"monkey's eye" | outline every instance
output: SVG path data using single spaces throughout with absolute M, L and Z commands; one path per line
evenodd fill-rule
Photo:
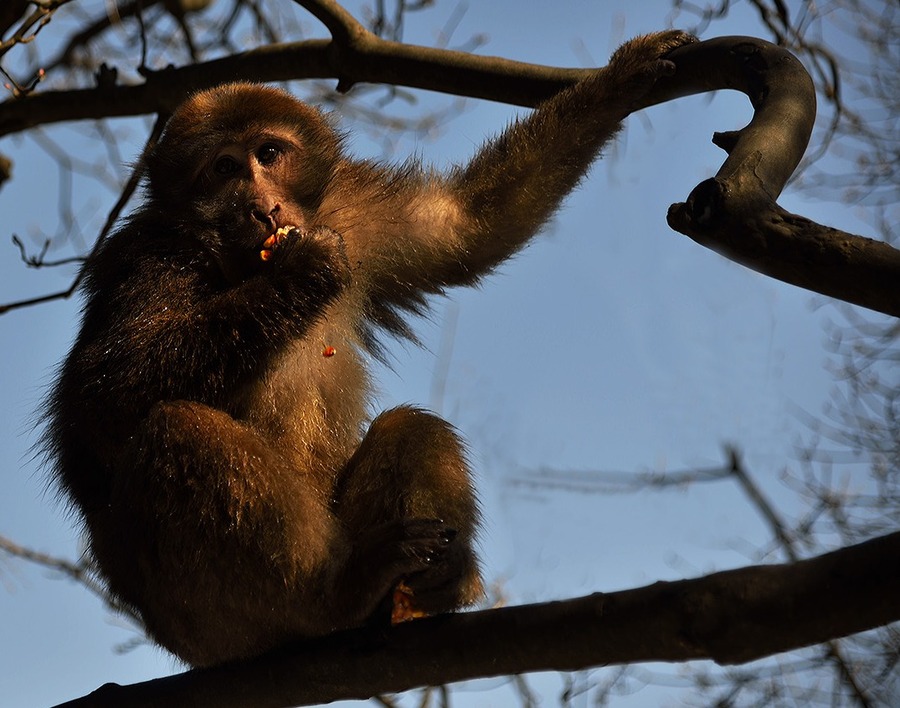
M 259 148 L 256 154 L 256 158 L 261 165 L 270 165 L 274 163 L 282 153 L 282 149 L 277 145 L 270 143 L 266 143 Z
M 232 157 L 227 155 L 222 155 L 215 160 L 213 167 L 214 172 L 219 175 L 231 175 L 238 171 L 240 167 L 239 163 Z

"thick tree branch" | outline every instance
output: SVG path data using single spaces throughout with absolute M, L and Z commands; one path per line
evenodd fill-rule
M 697 242 L 765 275 L 817 292 L 894 316 L 900 316 L 900 252 L 886 243 L 840 231 L 787 212 L 770 199 L 760 187 L 752 164 L 748 164 L 739 173 L 723 179 L 715 178 L 701 183 L 691 194 L 686 203 L 672 205 L 668 215 L 669 225 Z
M 35 92 L 0 103 L 0 137 L 48 123 L 171 112 L 190 92 L 229 81 L 242 80 L 262 82 L 336 78 L 345 90 L 356 83 L 391 84 L 528 106 L 532 106 L 588 74 L 590 70 L 560 69 L 455 51 L 410 45 L 383 40 L 368 32 L 344 46 L 329 40 L 314 40 L 265 46 L 211 61 L 148 73 L 144 84 L 129 86 L 102 86 L 86 89 Z
M 692 239 L 762 273 L 805 288 L 900 317 L 900 252 L 885 244 L 825 227 L 784 211 L 774 203 L 805 151 L 815 115 L 815 92 L 808 74 L 789 52 L 762 40 L 743 37 L 724 37 L 683 47 L 671 54 L 678 71 L 661 83 L 645 102 L 645 107 L 690 94 L 732 87 L 748 95 L 755 111 L 752 121 L 740 131 L 717 134 L 713 140 L 730 154 L 715 178 L 699 185 L 685 203 L 671 206 L 668 223 Z M 0 136 L 51 122 L 155 113 L 166 115 L 192 90 L 235 79 L 274 81 L 309 78 L 338 78 L 341 91 L 361 82 L 399 85 L 532 106 L 585 75 L 589 70 L 559 69 L 383 40 L 369 32 L 329 0 L 309 0 L 303 3 L 330 29 L 335 39 L 273 45 L 216 60 L 148 74 L 144 84 L 137 86 L 107 86 L 81 90 L 36 92 L 0 103 Z
M 672 205 L 667 218 L 670 226 L 705 246 L 770 277 L 884 313 L 900 317 L 900 251 L 887 244 L 824 226 L 783 210 L 775 201 L 805 151 L 815 115 L 815 91 L 807 72 L 789 52 L 759 39 L 730 37 L 700 43 L 695 52 L 673 52 L 678 69 L 674 82 L 662 85 L 650 100 L 666 99 L 665 94 L 734 87 L 748 95 L 754 108 L 754 117 L 746 127 L 732 133 L 715 134 L 714 140 L 729 156 L 715 177 L 696 186 L 685 203 Z
M 304 643 L 249 662 L 196 671 L 125 687 L 108 684 L 91 695 L 63 704 L 69 708 L 134 708 L 152 706 L 216 706 L 223 708 L 305 705 L 403 691 L 415 687 L 476 678 L 546 670 L 569 671 L 593 666 L 636 662 L 711 659 L 723 664 L 739 663 L 880 626 L 900 619 L 900 536 L 899 532 L 808 560 L 782 565 L 756 566 L 718 573 L 698 579 L 657 583 L 642 588 L 607 594 L 599 593 L 574 600 L 439 617 L 405 624 L 388 631 L 359 630 Z

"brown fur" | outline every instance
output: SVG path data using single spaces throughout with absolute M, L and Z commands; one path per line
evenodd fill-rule
M 478 280 L 532 237 L 576 183 L 635 102 L 672 66 L 658 58 L 690 38 L 674 32 L 639 38 L 619 49 L 609 67 L 557 96 L 483 148 L 468 165 L 443 176 L 411 163 L 399 169 L 351 159 L 343 151 L 340 138 L 318 111 L 275 89 L 249 84 L 229 85 L 194 95 L 174 114 L 159 145 L 148 157 L 148 199 L 86 265 L 82 330 L 62 367 L 50 401 L 49 449 L 59 483 L 83 517 L 92 552 L 112 593 L 140 613 L 152 638 L 192 665 L 206 665 L 257 654 L 286 641 L 360 625 L 379 613 L 400 580 L 410 587 L 416 609 L 438 613 L 476 602 L 483 590 L 473 546 L 478 524 L 477 504 L 462 444 L 449 424 L 430 414 L 407 406 L 383 413 L 365 430 L 369 393 L 364 350 L 377 351 L 376 329 L 407 335 L 403 311 L 421 311 L 425 295 Z M 296 227 L 265 261 L 259 255 L 279 227 Z

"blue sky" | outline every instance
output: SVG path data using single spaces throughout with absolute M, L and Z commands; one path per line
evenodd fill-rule
M 796 458 L 795 443 L 806 432 L 793 410 L 820 411 L 832 383 L 824 365 L 823 298 L 750 272 L 667 228 L 665 209 L 718 169 L 723 154 L 709 142 L 713 131 L 737 129 L 749 119 L 750 106 L 742 95 L 687 98 L 631 117 L 624 133 L 538 240 L 475 290 L 459 290 L 434 303 L 431 317 L 415 324 L 425 346 L 393 345 L 391 368 L 379 368 L 379 409 L 405 401 L 436 406 L 469 440 L 485 510 L 484 566 L 511 603 L 548 600 L 678 578 L 749 563 L 748 551 L 769 540 L 765 527 L 734 487 L 723 485 L 629 495 L 578 494 L 525 489 L 510 483 L 528 470 L 677 470 L 720 463 L 723 443 L 736 443 L 764 489 L 788 514 L 797 504 L 777 478 Z M 120 655 L 113 649 L 136 636 L 83 589 L 21 562 L 0 562 L 0 695 L 11 706 L 49 705 L 84 694 L 108 681 L 127 683 L 169 674 L 179 668 L 166 653 L 146 645 Z M 33 422 L 47 384 L 75 333 L 79 307 L 75 299 L 12 312 L 0 318 L 1 473 L 0 534 L 41 551 L 74 558 L 81 551 L 75 528 L 46 489 L 44 474 L 32 460 Z M 562 66 L 602 64 L 622 39 L 667 27 L 672 11 L 665 0 L 601 3 L 578 0 L 526 4 L 504 1 L 470 4 L 454 36 L 460 41 L 481 32 L 490 40 L 479 52 Z M 0 148 L 15 160 L 15 179 L 0 191 L 1 238 L 57 230 L 55 168 L 28 138 L 11 137 Z M 439 167 L 466 160 L 486 137 L 499 131 L 518 110 L 489 102 L 471 101 L 431 139 L 400 139 L 398 157 L 414 151 Z M 10 244 L 0 254 L 0 302 L 67 286 L 74 270 L 27 270 Z M 800 199 L 789 189 L 779 202 L 789 210 L 855 233 L 871 233 L 847 208 Z M 454 6 L 439 3 L 436 9 L 409 17 L 406 40 L 431 45 Z M 117 196 L 90 185 L 76 192 L 75 209 L 89 224 L 101 220 Z M 429 401 L 444 325 L 452 318 L 456 325 L 443 399 Z M 47 133 L 84 160 L 102 149 L 65 127 L 53 127 Z M 713 33 L 762 35 L 754 14 L 738 8 Z M 511 694 L 500 688 L 489 693 L 462 692 L 471 705 L 505 705 Z M 380 156 L 381 146 L 358 134 L 350 143 L 358 154 Z M 559 689 L 558 679 L 542 676 L 535 684 L 550 696 Z M 448 99 L 419 92 L 423 105 L 446 105 Z M 498 687 L 492 680 L 469 688 Z

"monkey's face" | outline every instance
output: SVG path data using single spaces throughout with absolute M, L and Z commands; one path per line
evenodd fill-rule
M 229 280 L 246 276 L 259 267 L 259 254 L 267 240 L 283 227 L 296 227 L 303 231 L 316 227 L 316 214 L 340 159 L 339 137 L 318 111 L 275 89 L 245 83 L 220 87 L 194 95 L 174 113 L 158 146 L 148 157 L 150 198 L 159 205 L 160 217 L 191 226 L 191 232 L 214 257 Z
M 208 222 L 216 225 L 225 246 L 238 250 L 258 252 L 262 244 L 280 228 L 290 226 L 305 230 L 311 227 L 326 183 L 310 163 L 315 163 L 294 136 L 279 131 L 267 130 L 250 134 L 238 141 L 225 142 L 210 154 L 196 183 L 195 202 L 205 213 Z
M 213 258 L 229 281 L 239 281 L 257 271 L 260 265 L 260 252 L 278 230 L 285 227 L 295 227 L 304 232 L 313 227 L 324 183 L 314 171 L 309 169 L 304 147 L 294 136 L 278 130 L 260 130 L 221 142 L 202 160 L 188 199 L 177 208 L 180 218 L 198 226 L 192 233 Z

